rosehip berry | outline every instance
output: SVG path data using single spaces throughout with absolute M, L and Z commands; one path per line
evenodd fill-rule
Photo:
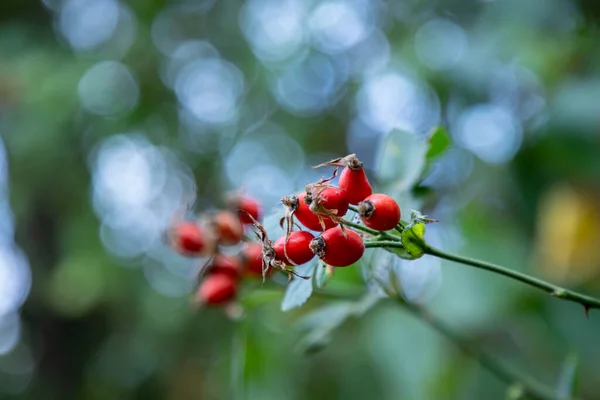
M 207 246 L 207 239 L 204 231 L 197 223 L 189 221 L 181 222 L 172 228 L 171 235 L 173 245 L 178 252 L 184 255 L 192 256 L 201 254 Z
M 309 204 L 306 203 L 305 198 L 307 194 L 306 193 L 302 193 L 297 196 L 298 200 L 298 205 L 294 215 L 295 215 L 299 222 L 307 228 L 311 230 L 318 231 L 322 231 L 324 230 L 319 220 L 319 216 L 318 216 L 310 210 Z M 325 225 L 325 229 L 329 229 L 337 225 L 331 218 L 324 216 L 320 216 L 323 220 Z
M 262 277 L 262 245 L 257 243 L 249 243 L 248 246 L 243 249 L 241 254 L 243 262 L 243 268 L 247 275 L 253 276 Z M 273 269 L 269 269 L 268 274 L 272 273 Z
M 239 277 L 242 267 L 242 262 L 239 257 L 231 255 L 226 255 L 220 254 L 215 256 L 211 262 L 208 270 L 210 274 L 227 274 L 235 278 Z
M 213 216 L 211 221 L 220 244 L 227 245 L 234 245 L 240 242 L 243 238 L 243 227 L 241 221 L 235 213 L 228 211 L 220 211 Z
M 197 294 L 197 301 L 207 304 L 213 305 L 217 305 L 229 302 L 235 298 L 237 291 L 237 284 L 235 278 L 234 278 L 228 274 L 219 273 L 209 275 L 203 280 L 198 289 Z
M 360 218 L 367 227 L 380 231 L 384 231 L 392 229 L 397 226 L 401 217 L 401 212 L 400 208 L 395 200 L 386 194 L 373 194 L 360 203 L 358 207 Z
M 300 265 L 309 261 L 315 256 L 309 246 L 314 237 L 311 233 L 304 231 L 295 231 L 290 234 L 287 244 L 285 244 L 286 237 L 282 236 L 274 243 L 273 247 L 277 255 L 277 258 L 287 264 Z
M 241 211 L 244 211 L 251 215 L 256 221 L 260 221 L 262 214 L 262 208 L 257 200 L 251 197 L 244 195 L 245 196 L 236 197 L 232 202 L 233 207 L 239 214 L 240 219 L 243 224 L 253 224 L 252 219 L 246 214 Z
M 348 201 L 345 196 L 344 192 L 340 189 L 330 186 L 321 189 L 317 188 L 312 190 L 314 194 L 308 198 L 310 198 L 316 194 L 316 199 L 312 197 L 309 207 L 313 212 L 318 214 L 319 212 L 334 211 L 336 216 L 341 217 L 347 213 L 349 205 Z
M 358 261 L 364 253 L 365 249 L 364 243 L 361 236 L 357 233 L 349 229 L 345 229 L 345 234 L 340 227 L 336 227 L 327 230 L 311 241 L 310 246 L 311 250 L 323 261 L 327 264 L 336 267 L 346 267 Z
M 368 180 L 362 164 L 353 154 L 343 159 L 346 166 L 342 171 L 340 175 L 338 184 L 340 189 L 343 191 L 348 202 L 355 205 L 357 204 L 372 194 L 372 188 Z

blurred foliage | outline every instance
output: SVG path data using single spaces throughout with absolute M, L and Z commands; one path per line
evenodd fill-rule
M 272 209 L 280 198 L 321 177 L 310 166 L 354 152 L 362 159 L 377 189 L 386 186 L 402 205 L 405 220 L 411 208 L 421 209 L 442 222 L 426 226 L 431 244 L 526 271 L 593 294 L 599 291 L 600 263 L 600 136 L 599 132 L 600 54 L 596 49 L 600 4 L 593 1 L 548 0 L 444 1 L 294 1 L 3 0 L 0 4 L 0 151 L 0 267 L 0 397 L 12 399 L 433 399 L 503 398 L 507 387 L 425 325 L 387 302 L 360 309 L 360 303 L 312 297 L 302 308 L 281 312 L 283 290 L 276 284 L 247 283 L 244 319 L 232 322 L 221 310 L 193 310 L 188 303 L 197 264 L 173 255 L 161 241 L 161 233 L 175 210 L 194 202 L 198 211 L 222 205 L 224 191 L 244 187 Z M 365 266 L 337 269 L 326 290 L 361 294 L 369 275 L 393 270 L 407 298 L 424 303 L 463 335 L 505 360 L 563 392 L 577 379 L 582 399 L 600 399 L 599 317 L 592 312 L 588 321 L 579 306 L 550 299 L 517 283 L 454 264 L 423 258 L 409 262 L 375 250 L 365 256 Z M 429 152 L 424 140 L 440 123 L 449 129 L 433 133 Z M 395 157 L 383 158 L 381 150 L 397 151 Z M 276 230 L 276 216 L 265 224 Z

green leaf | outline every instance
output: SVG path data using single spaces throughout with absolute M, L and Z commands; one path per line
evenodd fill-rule
M 382 297 L 376 293 L 367 293 L 360 299 L 353 302 L 349 301 L 337 302 L 322 307 L 310 313 L 297 323 L 301 331 L 307 332 L 298 343 L 298 350 L 306 354 L 312 354 L 322 350 L 328 345 L 332 337 L 333 331 L 345 322 L 349 318 L 362 316 L 376 304 Z
M 285 312 L 301 306 L 310 298 L 313 290 L 313 284 L 312 279 L 303 279 L 295 276 L 288 285 L 283 299 L 281 305 L 281 310 Z M 313 274 L 316 263 L 311 263 L 294 268 L 296 272 L 302 276 L 310 276 Z
M 451 138 L 446 128 L 442 126 L 437 126 L 439 127 L 435 128 L 429 140 L 429 149 L 426 155 L 427 160 L 430 161 L 437 157 L 441 155 L 450 147 L 451 143 Z
M 409 260 L 413 260 L 415 259 L 406 249 L 402 248 L 385 248 L 385 250 L 389 252 L 394 254 L 403 259 Z
M 426 248 L 426 244 L 424 240 L 425 227 L 424 223 L 420 222 L 413 225 L 408 228 L 402 232 L 402 243 L 407 253 L 415 259 L 422 257 L 425 253 Z
M 314 276 L 316 287 L 320 289 L 324 288 L 329 280 L 333 277 L 333 267 L 329 266 L 325 264 L 320 263 L 316 268 Z
M 331 328 L 335 328 L 343 323 L 354 311 L 354 306 L 353 302 L 347 301 L 331 303 L 310 312 L 298 321 L 297 325 L 300 330 L 307 331 L 311 331 L 316 329 Z
M 559 398 L 570 399 L 572 395 L 576 395 L 577 385 L 578 387 L 579 369 L 579 358 L 576 353 L 571 353 L 566 358 L 562 365 L 556 386 L 556 393 Z
M 407 190 L 411 189 L 421 176 L 426 164 L 426 156 L 429 146 L 426 141 L 409 132 L 397 130 L 393 130 L 388 135 L 384 141 L 382 151 L 379 157 L 377 166 L 379 179 L 383 186 L 384 191 L 393 197 L 397 197 Z

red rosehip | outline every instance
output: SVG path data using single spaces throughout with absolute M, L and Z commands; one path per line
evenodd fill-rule
M 241 221 L 235 213 L 228 211 L 220 211 L 214 215 L 211 220 L 216 235 L 220 244 L 227 245 L 234 245 L 243 240 L 243 227 Z
M 171 233 L 172 243 L 176 251 L 184 255 L 191 256 L 199 255 L 207 248 L 207 237 L 202 227 L 195 222 L 185 221 L 177 224 L 172 228 Z
M 213 305 L 217 305 L 229 302 L 235 298 L 237 291 L 237 284 L 235 278 L 228 274 L 220 273 L 208 275 L 201 283 L 197 292 L 197 302 Z
M 311 250 L 323 261 L 327 264 L 336 267 L 346 267 L 358 261 L 364 253 L 365 249 L 364 243 L 361 236 L 357 233 L 349 229 L 345 230 L 346 235 L 339 226 L 327 230 L 311 241 L 310 246 Z
M 395 200 L 386 194 L 373 194 L 360 203 L 358 207 L 360 218 L 367 227 L 380 231 L 384 231 L 392 229 L 400 222 L 401 214 L 400 208 Z
M 260 221 L 262 217 L 262 208 L 259 202 L 255 199 L 251 197 L 245 195 L 235 198 L 232 202 L 234 208 L 239 214 L 240 219 L 243 224 L 253 224 L 252 219 L 248 215 L 243 212 L 244 211 L 251 215 L 256 221 Z
M 319 216 L 318 216 L 310 210 L 309 204 L 306 203 L 305 198 L 307 194 L 306 193 L 302 193 L 297 196 L 298 200 L 298 206 L 294 214 L 298 221 L 307 228 L 311 230 L 318 231 L 322 231 L 324 230 L 319 220 Z M 325 229 L 329 229 L 337 225 L 331 218 L 324 216 L 320 216 L 323 220 L 325 225 Z
M 242 257 L 243 269 L 247 275 L 251 276 L 262 277 L 262 245 L 258 243 L 249 243 L 242 251 L 241 255 Z M 273 268 L 270 268 L 268 272 L 269 276 L 273 272 Z
M 357 204 L 372 194 L 372 188 L 368 180 L 362 164 L 354 155 L 345 157 L 344 161 L 346 165 L 340 175 L 338 184 L 340 189 L 343 191 L 348 202 L 355 205 Z
M 317 193 L 317 198 L 312 198 L 310 207 L 316 214 L 321 209 L 329 211 L 336 211 L 335 216 L 342 217 L 347 213 L 349 205 L 348 201 L 345 196 L 344 192 L 340 189 L 330 186 L 321 190 L 317 189 L 312 191 Z
M 280 237 L 274 244 L 273 247 L 277 255 L 277 258 L 287 264 L 301 265 L 311 260 L 315 256 L 309 246 L 314 237 L 311 233 L 304 231 L 295 231 L 290 234 L 287 244 L 285 244 L 285 236 Z M 285 253 L 287 253 L 287 258 L 285 254 Z
M 239 277 L 242 267 L 242 262 L 238 256 L 218 254 L 213 259 L 211 262 L 208 270 L 209 274 L 227 274 L 235 278 Z

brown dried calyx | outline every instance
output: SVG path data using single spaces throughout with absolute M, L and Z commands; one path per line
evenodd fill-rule
M 344 157 L 339 158 L 331 160 L 325 163 L 316 166 L 313 168 L 318 168 L 327 166 L 340 167 L 347 167 L 353 170 L 359 170 L 363 168 L 363 164 L 356 156 L 356 154 L 351 154 Z M 337 167 L 336 170 L 337 173 Z
M 367 200 L 360 203 L 359 202 L 358 208 L 358 212 L 361 218 L 371 218 L 376 209 L 374 205 L 371 201 Z
M 290 281 L 293 275 L 303 279 L 310 279 L 310 277 L 299 275 L 291 268 L 285 265 L 285 263 L 278 259 L 275 251 L 273 247 L 273 242 L 269 239 L 265 228 L 248 213 L 242 210 L 241 212 L 245 213 L 253 222 L 253 226 L 256 228 L 255 233 L 262 245 L 262 268 L 263 282 L 264 282 L 270 268 L 275 268 L 287 274 Z

